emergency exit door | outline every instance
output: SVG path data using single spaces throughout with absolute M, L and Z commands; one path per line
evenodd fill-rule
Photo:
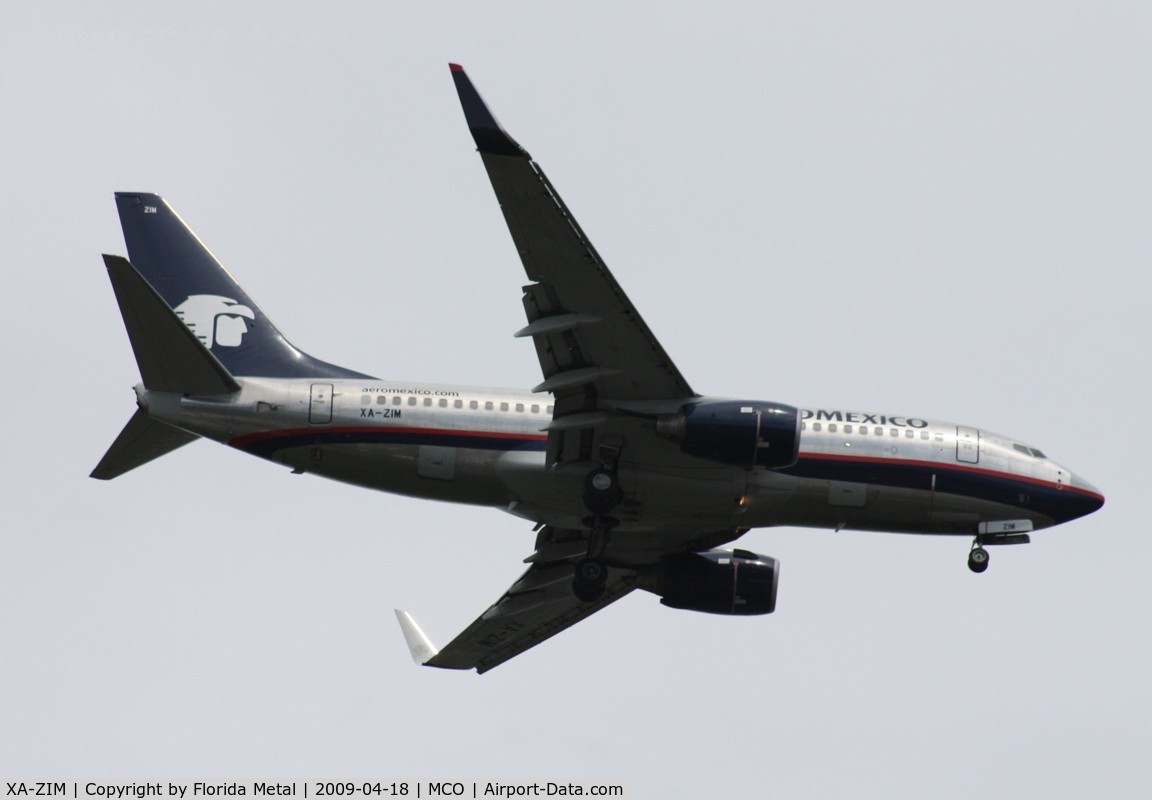
M 309 410 L 309 423 L 314 424 L 325 424 L 332 422 L 332 406 L 333 384 L 327 384 L 313 383 L 311 387 Z
M 957 446 L 956 457 L 959 462 L 976 464 L 979 460 L 980 431 L 976 429 L 962 426 L 957 426 Z

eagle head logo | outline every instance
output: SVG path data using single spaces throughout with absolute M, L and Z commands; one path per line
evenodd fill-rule
M 191 296 L 173 310 L 204 345 L 211 350 L 214 346 L 235 347 L 240 346 L 243 336 L 249 329 L 244 319 L 255 320 L 255 314 L 252 309 L 230 298 L 218 295 L 203 294 Z

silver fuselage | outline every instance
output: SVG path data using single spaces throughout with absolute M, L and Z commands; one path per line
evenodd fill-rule
M 618 470 L 624 494 L 616 534 L 654 535 L 658 532 L 789 525 L 925 533 L 973 535 L 982 523 L 1025 522 L 1024 529 L 1041 529 L 1091 512 L 1103 502 L 1098 490 L 1033 448 L 1009 437 L 949 422 L 838 410 L 803 410 L 799 461 L 785 469 L 741 468 L 683 456 L 673 444 L 648 435 L 642 448 L 625 448 Z M 496 507 L 538 523 L 579 528 L 587 514 L 579 498 L 587 465 L 545 467 L 546 427 L 553 419 L 549 396 L 508 390 L 390 381 L 324 381 L 240 378 L 241 392 L 207 398 L 183 397 L 137 389 L 139 401 L 157 419 L 291 468 L 370 488 L 424 498 Z

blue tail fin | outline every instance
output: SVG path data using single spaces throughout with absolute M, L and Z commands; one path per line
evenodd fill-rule
M 294 347 L 162 198 L 155 194 L 117 192 L 116 201 L 131 264 L 176 313 L 233 376 L 292 378 L 365 378 L 369 376 L 315 359 Z

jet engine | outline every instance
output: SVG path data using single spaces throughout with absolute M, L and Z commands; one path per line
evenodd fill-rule
M 747 468 L 758 466 L 775 469 L 791 466 L 797 461 L 800 438 L 800 415 L 797 409 L 787 405 L 754 401 L 706 401 L 684 405 L 678 413 L 660 417 L 657 421 L 657 434 L 679 443 L 683 452 L 689 455 Z
M 670 607 L 710 613 L 732 615 L 755 615 L 772 613 L 775 608 L 780 563 L 775 559 L 739 549 L 676 554 L 664 558 L 659 564 L 639 572 L 637 586 L 661 597 L 661 603 Z

